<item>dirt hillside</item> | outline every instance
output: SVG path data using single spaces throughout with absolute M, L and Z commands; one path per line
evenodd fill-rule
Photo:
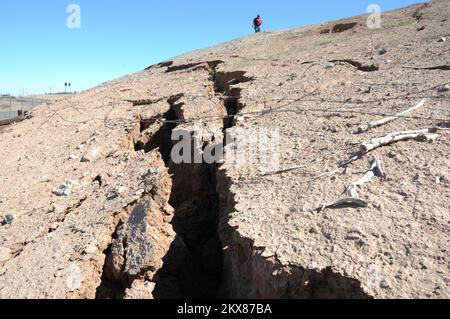
M 0 298 L 450 298 L 450 98 L 449 0 L 436 0 L 429 4 L 420 4 L 383 14 L 381 29 L 368 29 L 366 15 L 320 25 L 276 32 L 265 32 L 180 56 L 125 77 L 47 105 L 38 106 L 25 121 L 0 128 Z M 176 164 L 170 155 L 174 145 L 171 134 L 196 134 L 201 130 L 203 138 L 195 153 L 204 154 L 209 148 L 225 149 L 225 158 L 218 163 Z M 273 134 L 280 136 L 273 152 L 237 163 L 229 156 L 234 150 L 255 151 L 251 143 L 242 148 L 235 136 L 253 137 Z M 385 124 L 370 126 L 364 124 L 394 116 Z M 415 106 L 412 111 L 397 115 Z

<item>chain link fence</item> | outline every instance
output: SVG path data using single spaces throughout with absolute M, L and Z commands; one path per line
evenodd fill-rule
M 19 97 L 9 96 L 0 96 L 0 121 L 12 119 L 22 116 L 26 113 L 38 105 L 50 102 L 49 100 L 38 98 Z

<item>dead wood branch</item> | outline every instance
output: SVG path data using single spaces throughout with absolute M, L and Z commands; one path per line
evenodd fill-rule
M 364 154 L 368 153 L 380 147 L 384 146 L 389 145 L 396 142 L 414 139 L 418 139 L 421 141 L 434 141 L 439 135 L 434 133 L 438 130 L 434 129 L 421 129 L 423 130 L 402 131 L 388 134 L 388 135 L 379 138 L 375 138 L 368 142 L 362 144 L 360 152 Z
M 347 195 L 351 196 L 352 197 L 358 197 L 357 195 L 355 196 L 355 192 L 351 191 L 351 189 L 355 189 L 364 185 L 365 184 L 370 182 L 375 176 L 384 177 L 384 171 L 382 167 L 382 163 L 381 159 L 377 156 L 375 156 L 371 167 L 362 178 L 361 178 L 357 181 L 351 184 L 347 189 Z
M 303 166 L 295 166 L 282 169 L 274 171 L 270 171 L 262 173 L 261 175 L 263 176 L 267 176 L 279 174 L 296 170 L 303 168 L 305 168 L 305 165 L 301 165 Z
M 320 212 L 326 209 L 331 208 L 337 208 L 345 206 L 360 207 L 366 207 L 368 206 L 368 202 L 364 200 L 358 198 L 350 197 L 345 197 L 343 198 L 338 200 L 332 203 L 322 205 L 317 211 Z
M 363 177 L 356 181 L 346 188 L 345 197 L 340 199 L 334 202 L 322 205 L 317 211 L 319 212 L 325 209 L 330 208 L 338 208 L 343 206 L 362 207 L 368 207 L 368 202 L 364 200 L 359 198 L 358 192 L 358 188 L 360 188 L 364 185 L 372 181 L 375 176 L 384 177 L 384 172 L 382 166 L 382 161 L 380 157 L 375 156 L 372 164 L 370 169 L 365 173 Z
M 342 170 L 344 170 L 341 167 L 335 170 L 323 173 L 320 174 L 316 176 L 313 180 L 316 180 L 326 176 L 331 176 L 338 173 Z M 345 173 L 345 170 L 344 171 Z
M 361 158 L 366 154 L 369 153 L 378 148 L 392 144 L 400 141 L 413 140 L 417 140 L 423 142 L 431 142 L 435 140 L 439 137 L 438 131 L 447 130 L 447 128 L 437 127 L 432 128 L 416 130 L 404 131 L 391 133 L 379 138 L 375 138 L 367 142 L 360 144 L 360 150 L 354 154 L 351 158 L 345 161 L 340 162 L 339 167 L 344 167 L 353 162 Z
M 412 112 L 424 106 L 427 100 L 428 99 L 422 99 L 418 104 L 413 107 L 406 110 L 397 114 L 398 115 L 388 117 L 362 125 L 359 127 L 357 133 L 362 133 L 366 132 L 375 127 L 377 127 L 386 124 L 402 117 L 407 114 Z

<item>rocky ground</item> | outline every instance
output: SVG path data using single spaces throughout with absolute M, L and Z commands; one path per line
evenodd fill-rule
M 262 33 L 187 54 L 51 104 L 37 107 L 28 120 L 1 128 L 0 241 L 0 298 L 450 298 L 450 157 L 448 89 L 450 65 L 448 1 L 436 0 L 429 4 L 421 4 L 383 14 L 382 29 L 368 29 L 366 15 L 299 29 Z M 225 146 L 225 159 L 219 163 L 176 164 L 170 155 L 173 148 L 172 133 L 192 135 L 204 132 L 198 153 Z M 240 147 L 236 140 L 226 138 L 243 132 L 249 139 L 259 132 L 279 132 L 280 143 L 276 153 L 237 163 L 227 156 Z M 347 188 L 368 172 L 375 156 L 382 161 L 384 174 L 377 173 L 370 182 L 358 186 L 359 200 L 357 204 L 323 207 L 343 197 Z M 393 132 L 428 129 L 415 137 L 383 146 L 369 152 L 360 152 L 360 144 Z M 391 116 L 415 106 L 426 97 L 424 106 L 388 123 L 358 134 L 359 125 Z M 279 157 L 279 167 L 262 165 L 262 161 Z

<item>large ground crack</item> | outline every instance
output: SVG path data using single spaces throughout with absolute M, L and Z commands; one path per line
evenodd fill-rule
M 148 203 L 140 201 L 128 210 L 126 222 L 118 222 L 111 244 L 105 253 L 108 257 L 105 266 L 103 282 L 98 291 L 98 297 L 122 298 L 135 282 L 151 283 L 153 297 L 157 299 L 208 299 L 224 297 L 237 298 L 369 298 L 358 281 L 334 272 L 331 268 L 315 271 L 298 266 L 284 266 L 275 258 L 263 258 L 253 244 L 252 240 L 241 236 L 237 230 L 229 227 L 230 213 L 236 210 L 234 196 L 230 191 L 232 181 L 217 163 L 209 164 L 205 162 L 175 164 L 170 156 L 174 145 L 171 139 L 173 130 L 185 130 L 193 136 L 195 128 L 184 118 L 183 109 L 186 102 L 184 93 L 166 99 L 168 106 L 167 112 L 156 118 L 140 118 L 140 135 L 135 141 L 135 150 L 147 152 L 159 150 L 172 178 L 172 186 L 169 203 L 174 210 L 173 227 L 176 235 L 165 254 L 159 267 L 150 267 L 146 259 L 162 243 L 147 241 L 143 226 Z M 224 72 L 217 69 L 217 65 L 208 65 L 210 84 L 223 104 L 218 106 L 226 109 L 227 113 L 223 120 L 223 133 L 235 125 L 234 118 L 246 107 L 241 99 L 241 84 L 253 80 L 243 71 Z M 129 249 L 130 245 L 141 247 L 139 256 Z M 222 148 L 226 146 L 225 140 L 206 143 L 221 143 Z
M 215 88 L 217 92 L 223 95 L 223 99 L 224 105 L 227 111 L 227 116 L 224 120 L 223 130 L 225 131 L 233 126 L 234 119 L 237 114 L 246 106 L 240 102 L 242 89 L 238 84 L 254 81 L 254 78 L 245 76 L 246 72 L 242 71 L 224 72 L 220 71 L 212 73 L 212 78 L 214 82 Z
M 182 298 L 193 299 L 222 297 L 223 293 L 221 288 L 223 269 L 223 257 L 222 244 L 218 232 L 220 209 L 220 201 L 217 189 L 217 178 L 218 164 L 196 163 L 189 163 L 175 164 L 169 160 L 169 167 L 173 182 L 170 204 L 176 210 L 173 224 L 177 237 L 165 259 L 165 265 L 159 273 L 154 294 L 155 298 Z M 215 88 L 227 111 L 227 115 L 224 119 L 224 130 L 232 126 L 234 116 L 244 107 L 240 102 L 240 88 L 236 85 L 253 80 L 245 75 L 245 71 L 227 72 L 219 72 L 215 69 L 219 63 L 209 63 L 211 86 Z M 183 115 L 174 105 L 173 100 L 171 104 L 178 121 L 183 119 Z
M 158 148 L 165 162 L 168 167 L 170 155 L 172 147 L 171 137 L 173 129 L 178 125 L 178 120 L 180 117 L 182 110 L 183 103 L 179 103 L 179 100 L 185 95 L 181 94 L 177 94 L 167 99 L 167 102 L 170 107 L 168 111 L 161 116 L 163 117 L 143 118 L 140 119 L 140 137 L 135 143 L 135 151 L 139 151 L 143 150 L 147 153 Z

